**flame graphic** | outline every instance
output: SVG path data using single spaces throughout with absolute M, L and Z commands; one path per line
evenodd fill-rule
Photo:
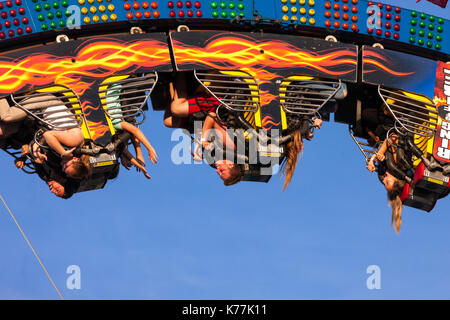
M 324 73 L 331 76 L 342 76 L 353 73 L 357 66 L 356 52 L 349 49 L 329 49 L 316 52 L 308 49 L 300 49 L 285 41 L 269 40 L 258 43 L 252 38 L 241 35 L 231 35 L 227 33 L 219 33 L 207 40 L 205 46 L 196 47 L 177 40 L 172 40 L 176 61 L 180 65 L 186 64 L 191 65 L 205 65 L 213 69 L 234 68 L 246 72 L 251 75 L 260 83 L 271 83 L 275 79 L 280 77 L 279 70 L 288 70 L 298 68 L 305 68 L 309 70 Z M 267 105 L 278 97 L 264 90 L 261 94 L 262 106 Z
M 436 106 L 445 105 L 447 104 L 447 95 L 444 91 L 444 87 L 446 79 L 446 74 L 445 70 L 450 70 L 450 64 L 447 64 L 441 61 L 438 61 L 438 64 L 436 74 L 435 90 L 434 94 L 434 98 L 433 100 Z
M 91 136 L 91 137 L 94 141 L 100 137 L 102 137 L 105 133 L 109 131 L 109 126 L 104 124 L 101 122 L 95 122 L 88 120 L 86 120 Z
M 446 97 L 445 99 L 444 97 L 440 98 L 439 96 L 435 96 L 433 100 L 433 101 L 437 108 L 438 107 L 442 105 L 446 105 L 447 103 Z
M 390 74 L 397 76 L 406 76 L 414 74 L 416 72 L 402 72 L 396 71 L 386 66 L 391 64 L 391 61 L 387 57 L 380 54 L 376 52 L 366 50 L 364 53 L 363 64 L 364 62 L 364 72 L 365 74 L 369 73 L 374 72 L 380 69 Z
M 11 61 L 0 57 L 0 93 L 8 93 L 18 91 L 31 86 L 44 86 L 52 84 L 59 84 L 69 86 L 77 95 L 82 95 L 91 86 L 94 81 L 86 81 L 86 79 L 95 79 L 107 77 L 118 71 L 130 68 L 134 71 L 140 67 L 152 67 L 171 62 L 167 44 L 150 39 L 146 39 L 131 43 L 119 43 L 115 40 L 107 41 L 107 40 L 90 43 L 79 49 L 75 57 L 75 62 L 72 61 L 72 57 L 62 57 L 54 55 L 38 53 Z
M 269 91 L 260 91 L 260 101 L 261 105 L 267 105 L 271 103 L 273 101 L 278 98 L 278 96 L 270 93 Z
M 267 130 L 271 129 L 272 127 L 276 127 L 280 125 L 281 122 L 275 122 L 275 120 L 269 114 L 262 119 L 262 127 Z
M 88 101 L 84 101 L 81 107 L 86 117 L 89 117 L 92 111 L 96 111 L 100 109 L 100 105 L 99 105 L 96 107 L 95 107 Z
M 83 97 L 88 90 L 97 91 L 95 83 L 99 83 L 103 79 L 120 72 L 132 73 L 140 68 L 148 68 L 171 64 L 170 53 L 166 42 L 153 39 L 143 39 L 127 42 L 122 40 L 111 38 L 94 39 L 83 41 L 75 50 L 73 56 L 60 56 L 40 52 L 14 59 L 0 56 L 0 94 L 29 90 L 35 87 L 41 87 L 58 84 L 68 87 L 83 100 L 81 107 L 87 119 L 87 125 L 91 133 L 92 139 L 96 140 L 109 131 L 108 126 L 98 121 L 96 114 L 101 106 L 89 101 L 90 92 Z
M 311 70 L 315 70 L 335 76 L 340 76 L 354 72 L 357 65 L 356 56 L 355 52 L 347 49 L 335 50 L 331 51 L 327 50 L 316 52 L 305 49 L 300 49 L 286 42 L 273 40 L 255 44 L 255 40 L 244 36 L 232 36 L 225 34 L 218 34 L 208 41 L 206 46 L 199 48 L 188 45 L 178 41 L 173 41 L 177 63 L 181 64 L 185 63 L 206 65 L 212 68 L 219 69 L 225 66 L 233 67 L 237 67 L 241 70 L 251 73 L 257 74 L 259 80 L 263 82 L 272 80 L 279 75 L 267 71 L 268 67 L 274 69 L 282 69 L 303 67 Z M 337 66 L 343 65 L 349 65 L 355 67 L 344 70 L 335 70 Z

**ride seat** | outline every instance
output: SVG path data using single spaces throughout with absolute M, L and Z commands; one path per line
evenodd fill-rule
M 411 184 L 406 184 L 400 197 L 404 205 L 411 207 L 428 212 L 430 212 L 434 207 L 438 199 L 438 195 L 432 192 L 420 188 L 416 188 L 410 185 Z
M 20 93 L 11 95 L 11 99 L 15 107 L 19 108 L 26 113 L 29 117 L 39 121 L 40 124 L 50 130 L 63 130 L 78 127 L 82 127 L 85 123 L 85 117 L 78 95 L 73 92 L 70 88 L 62 85 L 55 85 L 53 86 L 41 88 L 29 93 Z M 85 133 L 83 129 L 83 134 Z
M 85 180 L 81 180 L 80 186 L 74 191 L 74 193 L 78 193 L 95 190 L 102 189 L 103 189 L 107 182 L 107 176 L 104 174 L 100 173 L 98 174 L 93 174 L 89 179 Z
M 437 194 L 444 194 L 450 187 L 450 177 L 445 175 L 440 171 L 432 171 L 428 170 L 422 161 L 417 167 L 414 174 L 413 185 L 416 187 L 427 190 L 433 192 Z
M 285 112 L 301 115 L 312 116 L 321 111 L 325 116 L 336 111 L 336 100 L 343 100 L 347 95 L 347 87 L 345 83 L 327 80 L 318 79 L 308 76 L 291 76 L 284 79 L 281 84 L 279 89 L 280 103 Z
M 259 110 L 260 106 L 260 92 L 258 83 L 253 76 L 246 72 L 242 71 L 232 71 L 222 70 L 206 71 L 194 70 L 194 76 L 201 86 L 210 94 L 222 103 L 225 108 L 231 111 L 244 113 L 246 119 L 255 116 L 252 114 Z
M 143 123 L 145 119 L 145 115 L 143 111 L 147 108 L 147 102 L 158 80 L 158 76 L 156 72 L 152 72 L 144 75 L 139 75 L 135 74 L 115 76 L 105 79 L 99 89 L 99 96 L 101 100 L 102 107 L 111 125 L 125 121 L 138 125 Z M 112 132 L 115 132 L 114 128 L 110 128 Z

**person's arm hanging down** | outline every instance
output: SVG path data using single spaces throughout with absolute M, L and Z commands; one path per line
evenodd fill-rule
M 209 112 L 205 120 L 202 128 L 201 139 L 201 146 L 198 144 L 196 147 L 194 154 L 194 160 L 202 160 L 201 149 L 202 146 L 205 149 L 209 147 L 211 143 L 208 140 L 211 130 L 214 129 L 217 136 L 223 149 L 230 148 L 236 151 L 236 147 L 234 142 L 227 133 L 226 129 L 222 126 L 216 121 L 217 117 L 216 113 L 212 112 Z
M 129 151 L 128 148 L 125 147 L 122 153 L 121 160 L 122 160 L 122 164 L 128 171 L 130 166 L 129 163 L 130 163 L 135 166 L 138 170 L 138 171 L 142 171 L 142 172 L 147 179 L 149 179 L 151 178 L 144 166 L 141 165 L 136 159 Z
M 384 161 L 386 152 L 390 146 L 394 146 L 398 144 L 398 137 L 396 134 L 392 134 L 388 139 L 384 140 L 376 155 L 378 160 L 380 161 Z M 397 161 L 396 157 L 395 152 L 393 152 L 394 156 L 394 160 Z
M 214 126 L 215 122 L 214 116 L 216 115 L 213 113 L 209 113 L 206 117 L 206 118 L 203 124 L 201 134 L 201 141 L 200 145 L 197 141 L 194 152 L 194 160 L 199 161 L 203 160 L 202 152 L 202 148 L 206 148 L 211 144 L 208 140 L 211 130 Z
M 219 138 L 221 143 L 224 150 L 229 149 L 234 151 L 236 150 L 236 146 L 232 138 L 228 135 L 227 130 L 227 128 L 222 125 L 218 122 L 214 120 L 214 128 Z M 214 119 L 217 119 L 215 112 L 214 114 Z
M 144 159 L 140 142 L 135 136 L 132 136 L 131 140 L 135 150 L 136 155 L 136 159 L 141 165 L 145 167 L 145 163 Z M 137 167 L 138 172 L 141 169 Z
M 145 146 L 148 151 L 149 158 L 153 164 L 157 163 L 158 158 L 156 154 L 155 150 L 145 136 L 141 130 L 135 126 L 125 121 L 121 122 L 122 129 L 128 132 L 134 136 L 137 140 Z

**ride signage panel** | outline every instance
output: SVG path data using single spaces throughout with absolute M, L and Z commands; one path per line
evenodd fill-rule
M 434 157 L 439 161 L 447 163 L 450 163 L 450 104 L 450 65 L 442 62 L 438 62 L 438 66 L 434 101 L 437 107 L 439 118 L 437 131 L 434 148 Z
M 413 92 L 424 95 L 432 99 L 434 95 L 434 84 L 436 81 L 436 73 L 437 63 L 436 61 L 400 52 L 366 46 L 363 47 L 362 81 L 370 84 L 379 85 L 390 88 L 400 89 Z

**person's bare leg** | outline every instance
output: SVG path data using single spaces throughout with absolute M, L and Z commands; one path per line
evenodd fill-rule
M 26 98 L 20 101 L 21 106 L 27 110 L 31 110 L 45 108 L 60 105 L 62 102 L 58 99 L 52 95 L 43 95 L 41 96 L 35 96 L 30 98 Z M 4 99 L 0 99 L 0 120 L 6 122 L 15 122 L 23 120 L 27 114 L 23 110 L 18 107 L 14 106 L 10 106 L 7 100 L 3 98 Z
M 6 99 L 2 98 L 4 99 L 0 99 L 0 120 L 4 122 L 8 122 L 19 121 L 25 118 L 26 117 L 26 113 L 20 109 L 16 107 L 11 107 Z
M 43 136 L 48 145 L 59 154 L 62 156 L 67 154 L 67 152 L 62 145 L 69 147 L 76 147 L 80 145 L 84 142 L 84 138 L 82 132 L 80 128 L 74 128 L 69 130 L 61 131 L 52 130 L 44 132 Z
M 186 118 L 182 118 L 174 116 L 171 112 L 170 107 L 166 109 L 164 116 L 164 125 L 169 128 L 184 128 L 185 126 L 185 122 Z
M 171 104 L 166 107 L 164 115 L 164 120 L 163 122 L 166 127 L 171 128 L 184 128 L 186 117 L 188 116 L 189 110 L 187 99 L 184 99 L 186 103 L 183 106 L 183 99 L 179 99 L 179 95 L 172 81 L 169 84 L 169 88 L 171 99 Z M 177 75 L 176 82 L 180 84 L 181 88 L 182 89 L 178 89 L 185 92 L 185 79 L 184 75 Z M 186 116 L 181 116 L 175 115 L 172 111 L 172 107 L 178 113 L 186 114 Z
M 170 84 L 171 86 L 170 90 L 172 98 L 171 107 L 171 113 L 178 117 L 189 117 L 189 105 L 187 97 L 186 82 L 186 78 L 184 73 L 177 73 L 174 86 L 171 82 Z

